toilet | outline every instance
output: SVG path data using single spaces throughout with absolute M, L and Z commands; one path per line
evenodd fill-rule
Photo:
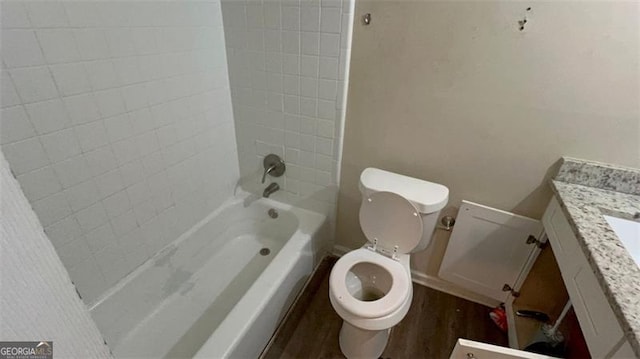
M 368 241 L 362 248 L 348 252 L 338 260 L 332 269 L 329 282 L 329 294 L 332 307 L 343 320 L 339 336 L 340 349 L 347 358 L 379 358 L 386 346 L 391 328 L 400 322 L 409 310 L 413 295 L 410 267 L 410 254 L 426 249 L 431 240 L 440 211 L 448 202 L 448 188 L 442 185 L 374 168 L 367 168 L 361 173 L 359 185 L 362 197 L 359 215 L 360 226 Z

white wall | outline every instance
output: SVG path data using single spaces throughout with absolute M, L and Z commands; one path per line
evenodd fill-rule
M 2 82 L 1 145 L 14 173 L 86 303 L 91 303 L 103 292 L 230 196 L 239 175 L 220 6 L 218 1 L 149 2 L 137 1 L 76 1 L 18 2 L 2 1 Z
M 53 357 L 66 358 L 106 358 L 111 357 L 109 350 L 83 303 L 79 298 L 71 281 L 52 244 L 44 234 L 42 227 L 15 179 L 10 172 L 8 164 L 0 150 L 0 184 L 2 200 L 0 204 L 0 281 L 0 341 L 53 341 Z
M 244 1 L 228 0 L 222 2 L 222 6 L 241 174 L 244 189 L 260 193 L 270 182 L 277 182 L 283 190 L 274 195 L 275 199 L 312 208 L 333 216 L 335 208 L 344 106 L 343 96 L 345 92 L 350 44 L 352 0 L 284 0 L 280 1 L 254 0 Z M 259 183 L 263 171 L 262 158 L 269 153 L 279 154 L 286 161 L 287 169 L 284 176 L 279 178 L 270 177 L 264 185 Z
M 451 192 L 446 213 L 455 214 L 462 198 L 534 218 L 540 218 L 551 196 L 548 180 L 556 169 L 555 165 L 562 155 L 636 167 L 640 166 L 640 7 L 639 2 L 527 1 L 397 1 L 361 0 L 356 3 L 356 14 L 372 13 L 371 26 L 355 25 L 338 216 L 337 243 L 354 248 L 364 243 L 357 216 L 361 198 L 357 179 L 364 168 L 373 166 L 447 185 Z M 448 240 L 448 232 L 438 231 L 429 250 L 412 256 L 414 270 L 435 276 Z M 527 21 L 524 31 L 519 30 L 518 24 L 526 15 Z

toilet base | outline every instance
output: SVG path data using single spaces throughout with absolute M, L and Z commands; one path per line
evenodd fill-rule
M 375 330 L 367 330 L 356 327 L 343 320 L 339 336 L 339 342 L 342 353 L 349 359 L 376 359 L 380 357 L 386 347 L 391 329 Z

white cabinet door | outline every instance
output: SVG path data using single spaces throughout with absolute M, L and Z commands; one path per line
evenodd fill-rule
M 637 358 L 629 342 L 628 341 L 624 341 L 621 347 L 617 349 L 614 353 L 609 356 L 608 357 L 608 358 L 613 359 L 630 359 Z
M 552 359 L 554 357 L 527 352 L 514 349 L 487 344 L 459 338 L 449 359 Z
M 529 236 L 533 236 L 539 240 L 543 232 L 543 227 L 540 221 L 466 201 L 463 201 L 439 271 L 439 276 L 443 279 L 472 291 L 503 302 L 507 301 L 509 293 L 502 290 L 505 284 L 517 289 L 519 280 L 540 251 L 536 245 L 526 243 Z

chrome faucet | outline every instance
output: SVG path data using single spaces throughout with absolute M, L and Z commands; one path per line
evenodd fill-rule
M 267 198 L 272 194 L 280 189 L 279 185 L 275 182 L 270 184 L 264 189 L 263 193 L 263 197 Z
M 279 177 L 283 175 L 286 169 L 286 166 L 284 162 L 280 157 L 274 154 L 269 154 L 264 158 L 263 162 L 264 172 L 262 178 L 261 183 L 265 183 L 266 178 L 267 174 L 268 174 L 274 177 Z
M 278 165 L 274 163 L 265 168 L 262 178 L 261 183 L 263 183 L 264 185 L 266 178 L 267 174 L 269 174 L 276 169 Z

